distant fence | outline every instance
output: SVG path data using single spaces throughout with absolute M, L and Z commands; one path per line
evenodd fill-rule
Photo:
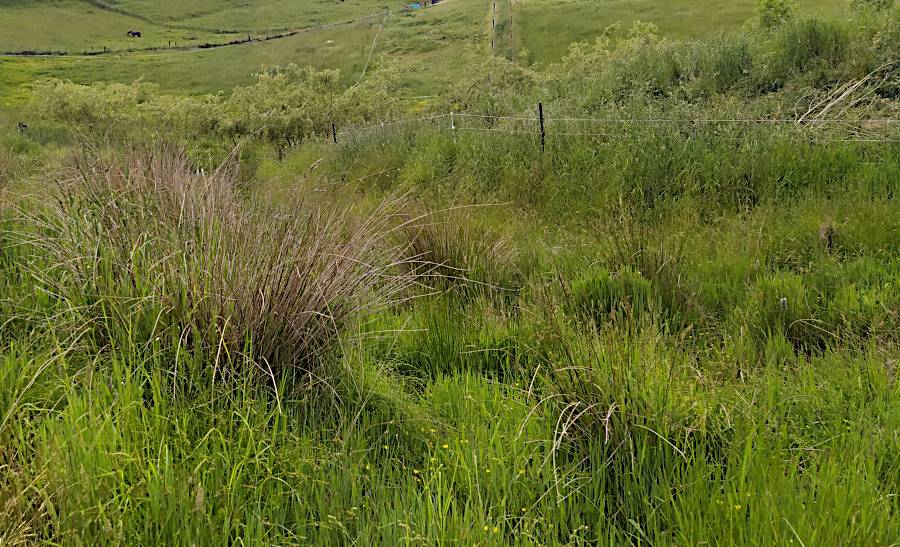
M 720 138 L 740 140 L 744 137 L 726 135 L 736 128 L 767 127 L 782 127 L 806 141 L 825 142 L 900 143 L 900 119 L 886 118 L 851 119 L 847 118 L 699 118 L 653 117 L 649 118 L 613 117 L 601 118 L 570 116 L 566 117 L 546 117 L 542 103 L 537 103 L 534 115 L 498 116 L 466 112 L 455 112 L 387 121 L 373 124 L 358 125 L 342 128 L 332 123 L 330 139 L 334 144 L 348 143 L 364 137 L 395 134 L 406 128 L 442 130 L 453 132 L 479 132 L 488 134 L 513 135 L 532 138 L 544 150 L 549 139 L 556 137 L 593 138 L 607 140 L 626 137 L 637 128 L 644 130 L 656 128 L 703 129 L 709 132 L 721 132 Z

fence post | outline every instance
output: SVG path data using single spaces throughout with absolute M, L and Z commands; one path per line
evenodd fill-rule
M 334 144 L 337 144 L 336 128 L 334 123 L 331 124 L 331 125 L 333 141 Z
M 454 114 L 452 110 L 450 112 L 451 130 L 455 130 Z
M 542 153 L 545 149 L 545 134 L 544 119 L 542 103 L 540 101 L 538 104 L 538 110 L 540 126 L 541 140 L 541 145 Z

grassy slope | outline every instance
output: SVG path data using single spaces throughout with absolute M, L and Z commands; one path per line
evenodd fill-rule
M 85 83 L 104 80 L 127 81 L 142 77 L 161 85 L 166 90 L 190 93 L 218 92 L 247 82 L 259 66 L 290 63 L 342 70 L 347 81 L 354 81 L 364 65 L 375 31 L 375 19 L 350 26 L 310 31 L 286 40 L 205 52 L 133 54 L 114 58 L 7 61 L 5 65 L 24 77 L 15 81 L 52 76 Z M 677 5 L 656 0 L 616 1 L 598 3 L 531 0 L 516 4 L 513 31 L 516 50 L 528 49 L 530 62 L 550 62 L 562 56 L 571 42 L 591 38 L 613 22 L 640 19 L 658 24 L 664 34 L 679 37 L 696 37 L 711 30 L 737 27 L 754 14 L 752 1 L 688 0 Z M 489 0 L 453 0 L 408 15 L 395 11 L 378 40 L 373 62 L 398 62 L 411 91 L 429 93 L 440 89 L 489 47 L 491 7 Z M 121 36 L 123 27 L 149 30 L 141 45 L 164 44 L 170 39 L 182 44 L 187 38 L 221 40 L 226 37 L 151 24 L 68 0 L 56 3 L 14 4 L 0 8 L 15 15 L 0 19 L 9 28 L 0 33 L 0 45 L 11 49 L 80 47 L 135 45 Z M 349 2 L 231 2 L 216 10 L 218 3 L 164 4 L 142 0 L 120 0 L 113 5 L 170 25 L 266 28 L 300 26 L 358 16 L 374 10 L 376 3 L 364 0 Z M 508 2 L 498 2 L 497 54 L 509 53 Z M 846 2 L 841 0 L 801 4 L 802 10 L 812 13 L 837 13 Z M 24 91 L 0 88 L 0 99 L 22 102 Z
M 474 55 L 484 55 L 487 32 L 484 22 L 488 7 L 488 0 L 450 0 L 430 8 L 407 14 L 394 14 L 380 37 L 375 59 L 380 63 L 399 62 L 402 67 L 405 81 L 412 89 L 423 92 L 437 92 L 447 83 L 456 80 Z
M 268 42 L 203 51 L 136 53 L 88 58 L 5 59 L 4 64 L 24 76 L 16 82 L 43 77 L 56 77 L 82 83 L 101 81 L 132 81 L 140 77 L 156 83 L 166 90 L 184 93 L 211 93 L 228 90 L 236 85 L 246 84 L 261 66 L 292 63 L 340 69 L 348 82 L 356 81 L 366 61 L 381 18 L 374 17 L 365 21 L 331 28 L 309 30 L 292 37 Z M 475 52 L 486 34 L 482 26 L 487 8 L 486 0 L 454 0 L 413 14 L 396 13 L 390 17 L 376 44 L 372 63 L 400 62 L 408 86 L 417 91 L 432 91 L 441 84 L 452 80 L 464 67 L 469 54 Z M 22 90 L 0 88 L 0 98 L 21 102 L 25 95 Z
M 754 16 L 756 0 L 607 0 L 600 2 L 588 0 L 526 0 L 515 3 L 516 47 L 520 52 L 523 48 L 529 52 L 528 60 L 532 63 L 548 63 L 561 59 L 572 42 L 594 39 L 609 25 L 621 22 L 625 31 L 637 20 L 657 24 L 662 35 L 682 39 L 700 38 L 714 32 L 738 27 Z M 849 7 L 849 0 L 798 0 L 796 4 L 798 12 L 813 15 L 837 16 Z
M 157 84 L 166 90 L 183 93 L 212 93 L 229 90 L 234 86 L 248 83 L 262 66 L 293 63 L 304 66 L 311 65 L 321 68 L 338 68 L 349 78 L 361 71 L 378 22 L 374 20 L 335 28 L 310 30 L 285 39 L 202 51 L 151 53 L 139 53 L 91 58 L 39 60 L 30 64 L 34 77 L 50 76 L 85 83 L 100 81 L 116 81 L 129 82 L 142 77 Z
M 139 13 L 152 19 L 164 22 L 222 29 L 237 28 L 263 30 L 269 28 L 296 28 L 359 17 L 382 11 L 385 5 L 390 5 L 393 10 L 401 4 L 394 0 L 383 2 L 375 0 L 345 0 L 341 2 L 330 0 L 227 0 L 223 1 L 209 0 L 164 3 L 151 0 L 112 0 L 110 4 L 133 13 Z
M 85 3 L 72 0 L 64 0 L 57 2 L 0 3 L 0 51 L 47 50 L 79 52 L 106 48 L 117 49 L 132 47 L 150 47 L 167 45 L 170 41 L 178 44 L 199 43 L 209 41 L 220 41 L 227 38 L 200 32 L 169 28 L 117 13 L 97 8 Z M 140 40 L 126 37 L 126 32 L 133 29 L 141 30 L 143 36 Z
M 0 110 L 21 105 L 27 102 L 28 96 L 27 84 L 34 78 L 34 70 L 41 62 L 28 59 L 20 59 L 0 58 Z

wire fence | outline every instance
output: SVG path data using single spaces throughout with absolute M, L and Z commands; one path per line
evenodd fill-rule
M 333 129 L 331 137 L 335 145 L 377 135 L 388 136 L 407 129 L 445 131 L 456 133 L 474 132 L 483 134 L 514 135 L 540 140 L 543 148 L 547 141 L 557 137 L 593 138 L 609 140 L 626 138 L 639 131 L 671 132 L 675 131 L 703 133 L 721 139 L 746 140 L 748 132 L 755 128 L 782 128 L 785 135 L 813 142 L 900 143 L 900 119 L 888 118 L 869 118 L 861 119 L 839 118 L 742 118 L 731 117 L 709 118 L 667 117 L 596 117 L 578 116 L 544 117 L 543 106 L 539 104 L 534 115 L 492 115 L 468 112 L 450 112 Z

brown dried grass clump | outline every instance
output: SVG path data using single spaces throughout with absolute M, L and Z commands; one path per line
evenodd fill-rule
M 28 214 L 32 242 L 49 260 L 37 276 L 63 298 L 102 343 L 126 331 L 148 341 L 176 337 L 179 345 L 208 345 L 219 355 L 250 354 L 268 373 L 292 366 L 311 373 L 321 354 L 334 347 L 344 326 L 358 315 L 391 302 L 412 282 L 414 269 L 403 268 L 402 247 L 388 241 L 400 200 L 389 200 L 364 217 L 349 209 L 299 203 L 274 205 L 248 202 L 238 194 L 236 162 L 228 162 L 209 174 L 191 168 L 183 149 L 164 146 L 116 154 L 89 152 L 74 157 L 55 193 L 54 203 Z

